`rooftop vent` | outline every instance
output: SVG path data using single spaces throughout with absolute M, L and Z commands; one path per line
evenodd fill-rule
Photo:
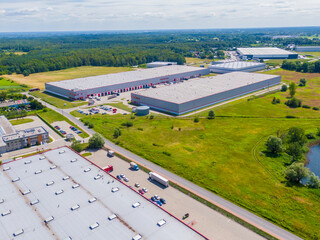
M 112 220 L 118 217 L 117 216 L 116 214 L 113 214 L 109 216 L 108 219 L 109 220 L 111 221 Z
M 16 182 L 20 180 L 20 178 L 18 177 L 14 179 L 12 179 L 12 182 Z
M 70 160 L 71 164 L 72 163 L 77 161 L 77 158 Z
M 59 154 L 61 154 L 65 153 L 65 150 L 61 150 L 63 151 L 59 151 Z
M 58 167 L 55 165 L 54 165 L 49 168 L 52 170 Z
M 11 214 L 11 210 L 7 210 L 9 211 L 2 212 L 1 215 L 1 216 L 5 216 Z
M 43 160 L 47 158 L 44 156 L 41 157 L 39 157 L 39 160 Z
M 39 200 L 37 199 L 35 200 L 31 202 L 30 201 L 30 205 L 34 205 L 39 203 Z
M 71 209 L 72 211 L 76 210 L 80 208 L 80 206 L 81 205 L 77 204 L 71 207 Z
M 135 236 L 131 239 L 134 240 L 138 240 L 142 239 L 142 236 L 139 234 Z
M 84 172 L 88 172 L 91 171 L 91 168 L 88 168 L 84 170 Z
M 47 183 L 46 186 L 50 186 L 54 184 L 54 181 L 51 181 Z
M 68 237 L 63 240 L 72 240 L 72 239 L 69 235 Z
M 11 167 L 7 167 L 3 168 L 3 171 L 7 171 L 11 169 Z
M 112 193 L 119 191 L 119 188 L 117 187 L 113 188 L 112 187 L 111 192 L 114 192 Z
M 140 202 L 137 202 L 133 204 L 132 207 L 135 208 L 139 207 L 141 204 Z
M 91 198 L 87 201 L 90 203 L 92 203 L 96 201 L 97 200 L 94 196 L 93 198 Z
M 18 236 L 24 233 L 24 230 L 22 229 L 20 229 L 15 232 L 13 234 L 14 237 Z
M 55 191 L 55 195 L 59 195 L 63 193 L 65 191 L 62 189 L 60 190 L 56 192 Z
M 99 174 L 93 178 L 95 179 L 93 180 L 97 180 L 101 178 L 103 176 Z
M 0 199 L 0 204 L 4 203 L 4 199 Z
M 24 164 L 29 164 L 33 161 L 29 160 L 27 161 L 25 161 Z
M 47 218 L 43 221 L 46 223 L 48 223 L 54 220 L 54 217 L 52 216 Z
M 38 174 L 42 173 L 42 170 L 38 170 L 33 174 Z
M 89 226 L 89 229 L 92 230 L 98 227 L 99 227 L 99 223 L 97 222 Z
M 78 184 L 76 184 L 72 186 L 73 189 L 77 188 L 81 185 Z
M 28 190 L 23 192 L 22 191 L 22 195 L 26 195 L 32 192 L 30 191 L 32 190 Z
M 166 222 L 163 218 L 162 220 L 161 220 L 156 224 L 160 227 L 166 224 Z
M 70 179 L 70 176 L 66 176 L 62 178 L 64 181 Z

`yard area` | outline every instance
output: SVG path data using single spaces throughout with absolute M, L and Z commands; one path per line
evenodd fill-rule
M 58 96 L 52 95 L 48 93 L 44 92 L 39 92 L 39 91 L 37 92 L 31 92 L 30 95 L 39 98 L 48 103 L 59 108 L 64 109 L 72 108 L 88 104 L 87 102 L 83 101 L 69 101 L 66 99 L 61 98 Z
M 132 70 L 128 67 L 103 67 L 85 66 L 82 67 L 71 68 L 63 70 L 46 72 L 30 74 L 29 76 L 25 77 L 21 74 L 3 75 L 8 79 L 12 80 L 19 84 L 25 84 L 32 87 L 43 89 L 45 88 L 45 83 L 50 82 L 65 80 L 78 78 L 85 77 L 101 75 L 106 74 L 122 72 Z
M 18 119 L 10 120 L 10 123 L 13 125 L 18 125 L 28 123 L 35 121 L 34 120 L 30 118 L 21 118 L 23 119 Z

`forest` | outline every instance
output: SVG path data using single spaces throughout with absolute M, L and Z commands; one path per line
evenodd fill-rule
M 0 75 L 18 73 L 26 76 L 32 73 L 52 71 L 81 66 L 131 66 L 143 64 L 153 61 L 174 61 L 184 65 L 185 57 L 216 58 L 223 58 L 220 50 L 226 50 L 238 47 L 263 46 L 268 45 L 281 47 L 285 47 L 289 44 L 308 45 L 320 45 L 319 37 L 313 39 L 302 37 L 302 35 L 314 35 L 318 30 L 318 28 L 289 28 L 285 29 L 256 29 L 210 30 L 185 31 L 141 32 L 130 32 L 110 33 L 106 32 L 52 33 L 0 34 Z M 289 34 L 293 37 L 284 38 L 275 36 Z

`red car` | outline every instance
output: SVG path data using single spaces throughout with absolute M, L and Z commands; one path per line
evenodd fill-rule
M 143 195 L 145 192 L 141 189 L 139 189 L 138 192 Z

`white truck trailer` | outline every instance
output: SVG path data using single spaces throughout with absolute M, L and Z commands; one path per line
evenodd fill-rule
M 165 186 L 166 187 L 170 186 L 169 185 L 169 180 L 166 179 L 158 174 L 154 172 L 150 172 L 149 175 L 150 179 L 156 181 L 161 184 Z

